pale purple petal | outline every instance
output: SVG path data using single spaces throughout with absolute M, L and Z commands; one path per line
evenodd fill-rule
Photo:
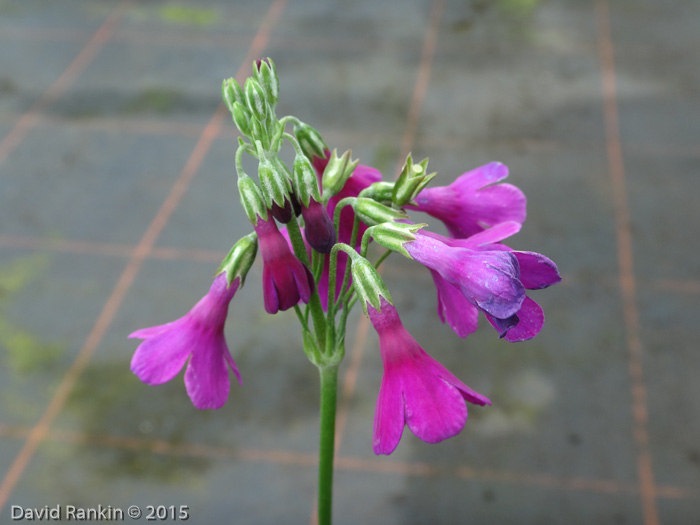
M 539 253 L 531 252 L 514 251 L 513 253 L 517 259 L 520 267 L 521 277 L 521 281 L 527 289 L 542 289 L 561 281 L 561 277 L 555 263 L 545 256 Z
M 217 409 L 224 405 L 229 394 L 230 384 L 227 359 L 223 356 L 230 353 L 223 338 L 213 337 L 205 333 L 192 353 L 191 359 L 187 367 L 184 378 L 187 392 L 195 407 L 199 409 Z
M 504 339 L 510 342 L 516 342 L 528 340 L 532 338 L 540 332 L 543 326 L 545 318 L 542 308 L 531 298 L 527 297 L 523 303 L 522 309 L 518 312 L 519 323 L 514 327 L 509 329 L 504 335 Z M 492 319 L 487 316 L 488 321 L 493 325 Z
M 191 352 L 194 341 L 193 332 L 186 327 L 190 320 L 186 317 L 170 324 L 174 328 L 160 333 L 142 342 L 135 352 L 131 362 L 131 371 L 142 381 L 151 385 L 157 385 L 167 382 L 177 375 L 184 365 Z
M 469 334 L 475 332 L 478 326 L 478 310 L 469 301 L 464 295 L 459 287 L 450 283 L 444 279 L 434 270 L 430 270 L 432 276 L 437 290 L 438 314 L 443 323 L 447 323 L 456 334 L 460 337 L 465 337 Z
M 154 336 L 167 330 L 176 323 L 179 321 L 174 321 L 169 323 L 140 329 L 130 334 L 127 338 L 148 339 Z

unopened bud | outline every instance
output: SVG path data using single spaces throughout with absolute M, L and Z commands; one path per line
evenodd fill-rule
M 389 293 L 384 282 L 379 274 L 372 264 L 366 259 L 355 253 L 355 256 L 351 256 L 352 262 L 351 268 L 353 284 L 362 304 L 365 315 L 367 315 L 367 304 L 369 304 L 378 311 L 381 309 L 381 302 L 380 298 L 384 297 L 388 302 L 393 304 Z
M 311 199 L 308 206 L 302 207 L 302 215 L 304 219 L 305 227 L 304 226 L 305 237 L 310 246 L 318 252 L 323 253 L 329 253 L 336 242 L 336 233 L 334 227 L 333 222 L 328 215 L 326 208 L 318 201 Z
M 269 109 L 265 97 L 265 92 L 258 82 L 258 81 L 249 76 L 245 83 L 244 88 L 246 103 L 248 108 L 260 123 L 265 123 Z
M 408 218 L 407 214 L 401 210 L 394 209 L 369 198 L 359 197 L 354 200 L 352 204 L 354 211 L 361 221 L 370 226 L 386 222 L 394 222 L 394 221 Z
M 236 126 L 242 134 L 246 136 L 250 136 L 251 128 L 251 120 L 252 116 L 247 108 L 237 101 L 235 101 L 231 110 L 233 120 Z
M 240 277 L 240 286 L 243 286 L 246 276 L 254 261 L 256 256 L 258 244 L 256 233 L 251 233 L 238 241 L 232 248 L 224 259 L 216 272 L 216 276 L 225 271 L 229 287 L 235 278 Z
M 311 200 L 320 202 L 321 198 L 316 173 L 310 161 L 303 153 L 299 152 L 296 156 L 293 164 L 292 179 L 294 191 L 300 203 L 304 207 L 308 207 Z
M 258 216 L 267 221 L 267 210 L 261 190 L 253 180 L 247 174 L 239 174 L 238 182 L 238 186 L 241 203 L 245 213 L 252 224 L 256 224 Z
M 290 222 L 292 217 L 293 210 L 292 209 L 292 204 L 289 199 L 286 199 L 282 207 L 277 204 L 273 202 L 271 207 L 270 212 L 276 220 L 280 222 L 285 224 Z
M 381 202 L 391 203 L 394 189 L 394 183 L 386 181 L 379 181 L 372 184 L 360 192 L 359 197 L 366 197 Z
M 223 81 L 222 86 L 222 97 L 230 112 L 233 112 L 233 106 L 234 102 L 238 102 L 241 104 L 245 105 L 246 103 L 245 97 L 242 89 L 238 83 L 234 78 L 230 78 Z
M 262 156 L 260 160 L 258 171 L 259 179 L 261 185 L 264 198 L 268 208 L 272 208 L 273 202 L 284 208 L 288 193 L 287 180 L 284 174 L 280 173 L 269 160 Z
M 314 157 L 323 158 L 327 147 L 319 132 L 312 127 L 302 122 L 298 122 L 294 127 L 294 134 L 304 154 L 312 161 Z
M 415 232 L 428 225 L 424 223 L 420 224 L 416 224 L 387 222 L 373 226 L 367 230 L 374 240 L 380 245 L 390 250 L 400 253 L 411 260 L 412 258 L 403 246 L 404 243 L 416 240 Z
M 264 58 L 256 60 L 254 70 L 254 75 L 256 79 L 260 84 L 264 90 L 267 102 L 273 107 L 279 99 L 279 79 L 273 61 L 269 58 Z

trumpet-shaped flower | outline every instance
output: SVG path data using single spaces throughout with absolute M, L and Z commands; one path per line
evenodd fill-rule
M 296 305 L 301 301 L 307 303 L 313 290 L 314 282 L 310 271 L 290 250 L 288 243 L 279 231 L 272 216 L 266 221 L 259 217 L 254 228 L 258 236 L 259 244 L 263 260 L 263 290 L 265 310 L 272 315 L 280 310 L 286 310 Z
M 503 320 L 510 318 L 520 309 L 525 298 L 525 288 L 520 280 L 520 272 L 517 258 L 509 252 L 498 250 L 485 251 L 450 246 L 420 231 L 416 233 L 416 239 L 405 243 L 404 248 L 410 256 L 433 271 L 443 279 L 457 287 L 469 303 L 495 318 Z
M 524 251 L 515 251 L 499 242 L 519 231 L 521 225 L 512 221 L 499 224 L 466 239 L 453 239 L 425 231 L 425 235 L 454 248 L 486 252 L 500 251 L 512 254 L 517 259 L 519 270 L 519 279 L 523 286 L 529 290 L 545 288 L 562 281 L 555 263 L 542 254 Z M 437 271 L 431 270 L 438 294 L 438 313 L 443 323 L 447 322 L 456 334 L 463 338 L 477 329 L 478 309 L 462 292 L 460 288 L 445 278 Z M 523 341 L 534 337 L 542 329 L 545 317 L 542 309 L 537 302 L 526 296 L 517 312 L 508 318 L 498 318 L 485 311 L 486 318 L 502 337 L 511 342 Z
M 240 384 L 241 378 L 238 369 L 229 352 L 224 335 L 224 326 L 229 304 L 239 286 L 240 278 L 236 278 L 228 287 L 225 271 L 216 276 L 208 293 L 183 317 L 173 322 L 135 331 L 128 337 L 144 339 L 137 349 L 131 361 L 131 370 L 144 382 L 151 385 L 162 384 L 174 378 L 189 359 L 184 379 L 187 392 L 195 407 L 202 409 L 214 409 L 222 407 L 228 396 L 230 386 L 228 368 L 232 370 Z
M 419 193 L 415 200 L 417 206 L 408 206 L 409 208 L 424 212 L 444 222 L 451 235 L 456 238 L 466 238 L 483 230 L 487 227 L 506 221 L 524 222 L 526 215 L 526 197 L 520 189 L 510 184 L 505 183 L 495 184 L 508 176 L 508 168 L 499 162 L 492 162 L 463 174 L 448 186 L 426 188 Z
M 479 405 L 490 405 L 489 399 L 471 389 L 425 352 L 404 327 L 393 305 L 381 297 L 380 311 L 367 304 L 369 317 L 379 337 L 379 342 L 384 371 L 375 411 L 373 446 L 375 454 L 391 454 L 399 444 L 405 424 L 420 439 L 429 443 L 437 443 L 458 434 L 465 425 L 467 418 L 467 401 Z

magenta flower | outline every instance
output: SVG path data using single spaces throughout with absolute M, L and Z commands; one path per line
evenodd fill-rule
M 224 335 L 224 326 L 229 304 L 239 286 L 240 278 L 236 278 L 228 287 L 225 271 L 215 278 L 208 293 L 183 317 L 171 323 L 142 329 L 132 333 L 129 338 L 145 339 L 137 349 L 131 361 L 131 370 L 144 382 L 151 385 L 163 384 L 175 377 L 190 357 L 184 377 L 187 393 L 197 409 L 214 409 L 222 407 L 228 396 L 230 386 L 228 368 L 232 370 L 240 384 L 241 378 L 238 369 L 229 352 Z
M 270 216 L 267 221 L 259 217 L 254 229 L 258 236 L 258 240 L 263 260 L 263 290 L 265 310 L 271 314 L 289 309 L 298 304 L 300 300 L 304 303 L 308 302 L 314 286 L 313 277 L 309 270 L 291 251 L 287 241 L 277 228 L 274 218 Z
M 379 336 L 380 351 L 384 368 L 384 372 L 375 410 L 373 447 L 375 454 L 391 454 L 399 444 L 405 424 L 420 439 L 429 443 L 437 443 L 458 434 L 465 425 L 467 418 L 466 401 L 479 405 L 490 405 L 489 399 L 472 390 L 426 353 L 403 326 L 394 305 L 381 298 L 380 312 L 367 304 L 369 317 Z
M 542 289 L 562 281 L 556 264 L 544 255 L 533 252 L 515 251 L 499 242 L 520 231 L 520 224 L 511 221 L 502 223 L 466 239 L 453 239 L 428 232 L 424 234 L 455 248 L 489 252 L 494 251 L 504 251 L 513 255 L 517 260 L 520 273 L 519 280 L 527 290 Z M 444 278 L 437 271 L 430 269 L 438 292 L 438 313 L 443 323 L 447 322 L 456 334 L 463 338 L 477 329 L 478 310 L 464 295 L 461 289 Z M 500 319 L 484 312 L 489 323 L 499 332 L 500 336 L 511 342 L 523 341 L 530 339 L 539 333 L 543 326 L 545 318 L 541 306 L 526 295 L 519 310 L 510 318 Z
M 508 177 L 508 168 L 499 162 L 492 162 L 463 174 L 448 186 L 427 188 L 421 191 L 415 200 L 418 206 L 408 206 L 409 208 L 424 212 L 444 222 L 451 235 L 456 238 L 466 238 L 500 222 L 509 221 L 524 222 L 526 215 L 526 197 L 520 189 L 508 183 L 494 184 Z

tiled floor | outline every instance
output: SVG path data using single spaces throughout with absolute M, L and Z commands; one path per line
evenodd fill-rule
M 255 57 L 271 55 L 278 65 L 282 91 L 279 114 L 294 113 L 318 128 L 332 147 L 347 149 L 391 178 L 408 150 L 427 157 L 442 183 L 485 162 L 498 159 L 510 166 L 510 180 L 528 194 L 528 220 L 512 246 L 546 253 L 559 264 L 565 282 L 536 296 L 547 314 L 547 324 L 536 340 L 514 345 L 497 339 L 488 326 L 463 341 L 438 321 L 430 275 L 405 260 L 391 260 L 384 273 L 406 325 L 428 351 L 472 387 L 492 398 L 493 407 L 472 410 L 464 432 L 438 445 L 427 445 L 407 432 L 391 457 L 375 457 L 371 448 L 372 417 L 381 374 L 376 336 L 359 314 L 352 314 L 342 375 L 335 502 L 336 523 L 700 524 L 700 395 L 697 315 L 700 311 L 700 260 L 694 234 L 700 221 L 700 77 L 698 64 L 700 4 L 692 0 L 602 0 L 394 1 L 314 2 L 310 0 L 230 1 L 2 0 L 0 4 L 0 399 L 0 523 L 12 521 L 11 507 L 189 505 L 192 523 L 313 523 L 317 437 L 317 376 L 294 341 L 298 332 L 293 314 L 265 315 L 261 302 L 259 264 L 232 304 L 227 337 L 244 379 L 220 412 L 200 412 L 191 407 L 180 379 L 159 387 L 144 386 L 128 369 L 135 342 L 125 338 L 132 330 L 178 318 L 203 294 L 222 255 L 249 227 L 238 202 L 232 162 L 236 135 L 219 101 L 222 77 L 245 78 Z

